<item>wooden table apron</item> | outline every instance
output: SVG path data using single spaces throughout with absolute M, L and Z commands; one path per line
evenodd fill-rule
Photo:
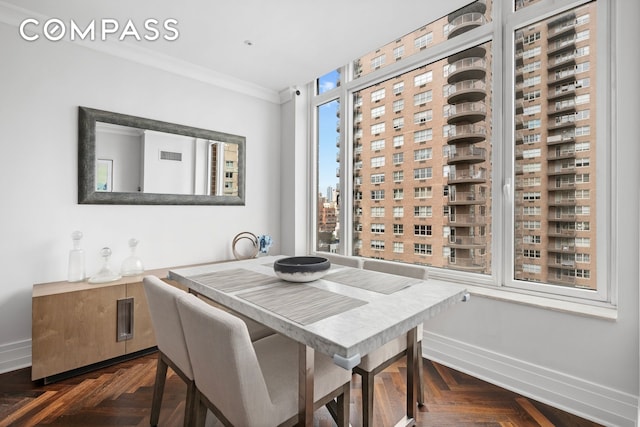
M 332 357 L 335 364 L 350 370 L 359 363 L 361 357 L 403 334 L 407 333 L 407 415 L 397 424 L 406 425 L 414 423 L 417 403 L 417 365 L 421 351 L 418 347 L 417 327 L 424 321 L 463 299 L 467 289 L 460 285 L 420 280 L 337 265 L 333 265 L 325 277 L 310 283 L 298 284 L 280 281 L 273 271 L 273 262 L 281 256 L 269 256 L 252 259 L 170 270 L 167 277 L 188 287 L 190 292 L 203 296 L 267 326 L 299 343 L 299 425 L 313 425 L 313 393 L 314 351 L 319 351 Z M 271 291 L 278 298 L 268 298 Z

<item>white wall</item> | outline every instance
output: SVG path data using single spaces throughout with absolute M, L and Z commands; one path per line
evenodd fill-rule
M 71 247 L 70 233 L 77 229 L 85 232 L 82 245 L 86 252 L 88 274 L 95 273 L 99 266 L 98 250 L 106 245 L 113 249 L 112 265 L 117 266 L 128 256 L 127 240 L 133 236 L 139 239 L 138 253 L 147 268 L 153 268 L 233 258 L 230 244 L 234 235 L 242 231 L 273 235 L 275 242 L 273 252 L 280 251 L 280 212 L 279 175 L 272 172 L 280 169 L 280 106 L 267 101 L 201 83 L 64 42 L 53 43 L 45 40 L 29 43 L 20 39 L 16 28 L 0 23 L 0 52 L 2 56 L 0 71 L 0 234 L 0 269 L 2 276 L 0 287 L 0 372 L 30 365 L 31 295 L 33 283 L 66 280 L 68 251 Z M 84 106 L 246 136 L 246 206 L 124 206 L 78 205 L 77 198 L 77 106 Z

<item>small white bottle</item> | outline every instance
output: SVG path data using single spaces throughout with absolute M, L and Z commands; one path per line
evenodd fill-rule
M 83 236 L 82 231 L 74 231 L 71 235 L 73 243 L 73 249 L 69 251 L 68 274 L 68 282 L 77 282 L 85 280 L 85 261 L 84 250 L 80 248 L 80 242 Z

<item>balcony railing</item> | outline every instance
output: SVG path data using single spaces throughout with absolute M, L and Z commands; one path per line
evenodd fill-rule
M 483 246 L 487 244 L 487 236 L 457 236 L 449 235 L 449 244 L 457 246 Z
M 572 245 L 549 245 L 547 248 L 549 252 L 572 253 L 576 253 L 576 248 L 575 244 L 570 244 Z
M 558 54 L 556 53 L 565 49 L 572 48 L 575 46 L 575 37 L 569 37 L 571 38 L 564 39 L 548 45 L 547 54 L 548 56 L 552 56 Z
M 553 222 L 574 222 L 578 216 L 574 213 L 563 213 L 561 214 L 553 214 L 549 215 L 548 220 L 548 221 Z
M 561 150 L 549 151 L 547 154 L 547 160 L 555 160 L 568 159 L 572 158 L 576 156 L 576 152 L 575 148 L 571 148 L 573 149 Z
M 454 104 L 457 100 L 463 98 L 465 95 L 471 101 L 477 101 L 486 97 L 486 84 L 483 80 L 473 79 L 471 80 L 466 80 L 445 86 L 444 89 L 444 94 L 450 104 Z
M 486 160 L 486 149 L 472 146 L 465 147 L 458 147 L 450 151 L 448 159 L 448 163 L 466 161 L 482 161 Z
M 472 191 L 468 192 L 460 191 L 450 191 L 448 196 L 449 204 L 480 204 L 486 202 L 486 192 L 478 192 Z
M 474 12 L 464 14 L 456 18 L 444 27 L 444 35 L 449 38 L 454 37 L 473 28 L 480 26 L 486 23 L 486 17 L 481 13 Z
M 478 168 L 472 167 L 466 170 L 458 168 L 454 171 L 450 172 L 448 176 L 448 183 L 450 184 L 466 182 L 486 182 L 486 174 L 487 170 L 484 168 Z
M 447 118 L 448 123 L 454 123 L 461 120 L 471 121 L 473 122 L 483 120 L 486 116 L 486 104 L 483 102 L 477 101 L 479 102 L 467 102 L 445 106 L 443 113 L 445 118 Z
M 449 257 L 448 261 L 448 265 L 455 268 L 472 269 L 474 270 L 479 269 L 484 269 L 486 265 L 486 261 L 483 257 L 477 258 L 472 258 L 456 256 L 457 257 Z
M 470 226 L 486 224 L 487 218 L 485 215 L 475 214 L 452 214 L 450 213 L 447 218 L 448 225 L 466 227 Z
M 474 78 L 483 78 L 486 74 L 487 61 L 483 58 L 479 57 L 471 57 L 462 59 L 461 59 L 449 65 L 445 77 L 447 77 L 449 82 L 452 82 L 456 80 Z
M 447 139 L 448 143 L 455 141 L 460 141 L 467 140 L 470 142 L 479 142 L 485 139 L 487 131 L 485 126 L 472 124 L 468 124 L 464 125 L 460 125 L 452 126 L 446 131 L 444 135 Z

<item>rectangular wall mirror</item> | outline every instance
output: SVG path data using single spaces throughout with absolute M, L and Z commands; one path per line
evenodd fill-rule
M 82 204 L 98 204 L 245 205 L 245 138 L 241 136 L 83 107 L 79 107 L 79 142 L 78 201 Z

